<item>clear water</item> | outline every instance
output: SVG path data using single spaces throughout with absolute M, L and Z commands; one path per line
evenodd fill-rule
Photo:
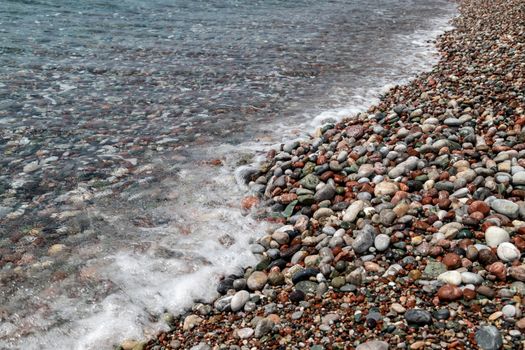
M 338 119 L 369 106 L 389 84 L 398 83 L 431 66 L 436 56 L 431 42 L 455 12 L 454 6 L 446 0 L 324 1 L 267 1 L 109 0 L 87 1 L 46 0 L 0 0 L 0 247 L 0 349 L 104 349 L 126 338 L 140 339 L 163 327 L 163 312 L 180 312 L 195 299 L 212 298 L 217 277 L 253 260 L 246 248 L 250 239 L 270 227 L 240 212 L 239 201 L 247 191 L 235 177 L 237 167 L 257 160 L 269 146 L 289 138 L 303 136 L 327 119 Z M 66 245 L 57 255 L 47 249 L 53 244 Z M 37 161 L 39 168 L 32 172 L 23 167 Z M 223 166 L 210 166 L 210 159 L 222 159 Z M 130 170 L 123 175 L 114 175 L 122 169 Z

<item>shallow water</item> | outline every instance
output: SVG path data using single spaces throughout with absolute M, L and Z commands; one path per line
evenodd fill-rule
M 271 226 L 243 214 L 238 205 L 246 190 L 236 178 L 235 169 L 259 159 L 267 148 L 286 139 L 304 136 L 327 119 L 339 119 L 369 106 L 389 84 L 396 84 L 431 66 L 436 57 L 430 41 L 445 27 L 455 8 L 448 1 L 230 1 L 108 1 L 84 2 L 59 0 L 23 1 L 3 0 L 0 6 L 0 230 L 0 316 L 0 348 L 102 349 L 127 338 L 140 338 L 162 327 L 163 312 L 179 313 L 194 300 L 213 297 L 216 278 L 252 261 L 247 249 L 250 239 Z M 211 159 L 221 159 L 223 166 L 210 165 Z M 64 244 L 55 251 L 48 249 L 54 244 Z

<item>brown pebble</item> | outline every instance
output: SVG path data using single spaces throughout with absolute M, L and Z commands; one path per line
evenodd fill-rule
M 468 208 L 468 213 L 471 214 L 475 212 L 479 212 L 485 216 L 489 214 L 490 212 L 490 208 L 487 203 L 486 203 L 483 201 L 475 201 L 471 203 Z
M 498 278 L 498 279 L 502 281 L 506 279 L 507 271 L 506 267 L 503 263 L 498 261 L 492 264 L 487 267 L 487 271 Z
M 462 291 L 459 287 L 448 284 L 444 284 L 438 291 L 437 294 L 438 298 L 442 301 L 453 301 L 459 299 L 463 296 L 463 292 Z
M 498 259 L 496 255 L 492 250 L 488 249 L 482 249 L 478 254 L 478 260 L 483 266 L 489 265 L 497 261 L 498 261 Z
M 487 286 L 482 285 L 477 288 L 477 293 L 487 297 L 490 299 L 492 299 L 495 295 L 495 290 Z
M 460 267 L 461 267 L 462 263 L 461 258 L 458 254 L 454 253 L 447 253 L 443 258 L 442 263 L 446 265 L 449 270 L 456 269 Z

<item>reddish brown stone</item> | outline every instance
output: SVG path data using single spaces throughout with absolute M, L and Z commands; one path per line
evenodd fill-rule
M 494 263 L 499 260 L 498 259 L 496 255 L 492 250 L 488 249 L 483 249 L 478 252 L 478 260 L 482 265 L 486 266 Z
M 459 287 L 448 284 L 444 284 L 438 291 L 437 294 L 438 298 L 442 301 L 453 301 L 459 299 L 463 296 L 463 292 L 462 291 Z
M 449 270 L 457 269 L 457 268 L 461 267 L 462 263 L 461 258 L 458 254 L 452 253 L 447 253 L 443 258 L 442 263 L 446 265 Z
M 463 297 L 466 301 L 473 300 L 476 296 L 477 294 L 475 290 L 469 288 L 465 288 L 464 290 L 463 288 Z
M 253 196 L 246 196 L 241 202 L 241 207 L 246 210 L 248 210 L 255 206 L 256 206 L 259 204 L 259 200 L 257 197 Z
M 468 213 L 471 214 L 475 212 L 479 212 L 483 214 L 485 216 L 489 214 L 490 212 L 490 207 L 483 201 L 475 201 L 471 203 L 468 208 Z
M 506 267 L 503 263 L 498 261 L 499 262 L 495 262 L 487 267 L 487 271 L 498 278 L 500 280 L 505 280 L 506 278 L 507 272 Z

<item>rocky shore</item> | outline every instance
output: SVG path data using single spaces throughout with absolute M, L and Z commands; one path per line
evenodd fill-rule
M 394 87 L 368 112 L 353 116 L 337 124 L 322 126 L 310 140 L 290 142 L 269 153 L 265 164 L 249 177 L 252 194 L 243 200 L 242 206 L 262 218 L 275 221 L 280 226 L 255 241 L 250 250 L 259 258 L 259 263 L 222 279 L 217 288 L 219 295 L 212 303 L 197 303 L 185 314 L 169 320 L 172 328 L 146 343 L 129 341 L 120 345 L 121 349 L 355 349 L 359 350 L 410 349 L 524 349 L 525 342 L 525 187 L 525 2 L 517 0 L 464 0 L 459 3 L 460 15 L 454 21 L 455 29 L 441 36 L 437 43 L 442 58 L 432 71 L 419 76 L 407 85 Z

